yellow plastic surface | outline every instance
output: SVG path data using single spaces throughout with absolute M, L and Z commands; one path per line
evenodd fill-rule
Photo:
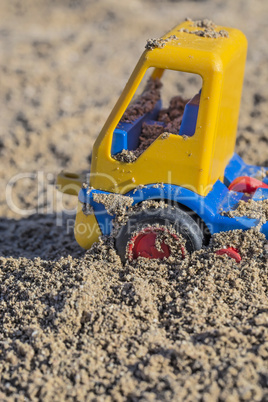
M 57 177 L 56 183 L 57 187 L 58 190 L 65 194 L 73 195 L 77 196 L 82 186 L 84 179 L 83 177 L 75 173 L 68 172 L 62 171 Z
M 77 243 L 82 247 L 86 249 L 90 248 L 94 242 L 98 242 L 99 238 L 102 234 L 95 216 L 94 214 L 89 215 L 85 215 L 82 209 L 82 203 L 78 202 L 78 207 L 75 224 L 74 232 Z
M 161 182 L 182 186 L 204 196 L 209 192 L 216 180 L 223 179 L 224 170 L 234 151 L 235 142 L 247 47 L 247 42 L 243 33 L 236 29 L 217 26 L 216 31 L 224 29 L 228 32 L 229 37 L 207 38 L 179 31 L 183 28 L 193 31 L 202 29 L 193 26 L 193 22 L 186 21 L 173 29 L 162 38 L 168 38 L 172 35 L 176 35 L 176 39 L 169 40 L 164 47 L 145 51 L 142 55 L 118 101 L 110 115 L 94 145 L 90 178 L 90 185 L 97 189 L 124 194 L 140 184 L 147 184 Z M 157 138 L 134 163 L 119 162 L 112 158 L 111 151 L 113 132 L 130 102 L 146 71 L 150 67 L 155 67 L 154 77 L 160 77 L 164 69 L 169 69 L 198 74 L 202 77 L 203 81 L 199 110 L 195 134 L 187 139 L 171 134 L 167 139 Z

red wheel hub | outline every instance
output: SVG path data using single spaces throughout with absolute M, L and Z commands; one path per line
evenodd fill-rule
M 222 255 L 226 254 L 227 255 L 231 258 L 235 259 L 238 264 L 242 259 L 240 255 L 238 250 L 236 248 L 232 247 L 227 247 L 229 248 L 224 248 L 216 251 L 217 256 L 218 255 Z
M 241 176 L 232 181 L 228 188 L 232 191 L 245 193 L 252 194 L 259 188 L 263 188 L 267 189 L 268 185 L 261 181 L 252 177 L 245 176 Z
M 138 257 L 142 257 L 150 259 L 158 259 L 162 260 L 169 257 L 171 253 L 168 245 L 164 241 L 164 240 L 160 243 L 160 247 L 157 247 L 156 243 L 157 237 L 160 234 L 166 232 L 171 236 L 178 242 L 181 240 L 175 234 L 171 233 L 164 228 L 149 227 L 144 229 L 132 238 L 129 244 L 128 251 L 128 255 L 130 260 L 137 259 Z M 185 254 L 184 247 L 181 246 L 182 256 L 183 258 Z

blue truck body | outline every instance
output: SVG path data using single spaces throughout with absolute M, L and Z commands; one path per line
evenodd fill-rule
M 201 218 L 209 230 L 210 234 L 237 229 L 245 230 L 258 225 L 259 221 L 245 217 L 228 217 L 225 213 L 236 209 L 240 200 L 248 201 L 249 197 L 242 193 L 229 190 L 228 187 L 235 178 L 242 176 L 254 177 L 260 173 L 267 172 L 267 168 L 256 166 L 248 165 L 235 153 L 225 169 L 224 179 L 224 183 L 219 180 L 215 183 L 211 191 L 205 196 L 201 196 L 191 190 L 175 185 L 163 183 L 152 183 L 128 192 L 123 196 L 128 196 L 133 198 L 133 206 L 147 200 L 163 200 L 177 203 L 192 211 Z M 112 194 L 100 190 L 84 188 L 79 191 L 79 202 L 90 205 L 93 210 L 100 228 L 103 235 L 109 235 L 113 228 L 113 219 L 116 217 L 108 214 L 103 204 L 95 201 L 93 198 L 95 193 L 106 194 Z M 257 201 L 268 199 L 268 189 L 259 188 L 250 198 Z M 262 231 L 268 239 L 268 221 L 260 227 Z M 266 175 L 262 181 L 268 185 L 268 178 Z

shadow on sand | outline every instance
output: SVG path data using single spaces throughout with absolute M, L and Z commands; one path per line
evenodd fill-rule
M 60 220 L 55 214 L 35 214 L 19 220 L 14 219 L 0 218 L 0 234 L 1 238 L 0 245 L 0 255 L 6 257 L 15 257 L 13 258 L 24 257 L 31 259 L 38 257 L 47 260 L 57 260 L 61 257 L 70 255 L 73 257 L 80 257 L 84 255 L 85 251 L 76 243 L 73 232 L 73 228 L 75 216 L 67 216 L 63 215 Z

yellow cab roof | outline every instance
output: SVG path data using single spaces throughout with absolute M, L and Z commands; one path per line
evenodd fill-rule
M 153 39 L 148 41 L 146 46 L 147 50 L 144 54 L 145 59 L 153 66 L 163 69 L 167 68 L 202 74 L 202 70 L 207 70 L 210 65 L 212 70 L 222 70 L 240 46 L 247 47 L 247 41 L 243 33 L 237 29 L 221 26 L 217 26 L 208 20 L 196 21 L 187 20 L 173 28 L 173 29 L 159 39 Z

